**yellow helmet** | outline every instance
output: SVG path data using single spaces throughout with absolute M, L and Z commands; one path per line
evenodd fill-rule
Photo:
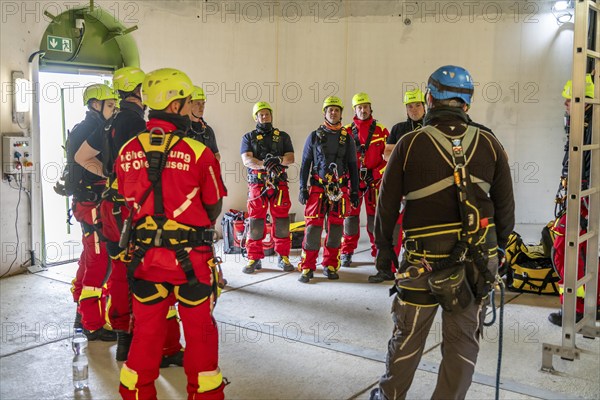
M 84 91 L 83 96 L 83 102 L 86 106 L 90 100 L 95 99 L 100 101 L 112 99 L 117 100 L 118 98 L 112 89 L 108 86 L 104 84 L 92 84 L 87 87 Z
M 176 69 L 168 68 L 163 68 L 148 73 L 145 78 L 142 85 L 142 100 L 145 105 L 154 110 L 163 110 L 173 101 L 179 99 L 184 99 L 191 95 L 193 89 L 193 85 L 189 77 L 184 73 Z
M 352 104 L 353 108 L 361 104 L 371 103 L 371 101 L 368 95 L 369 94 L 363 93 L 365 92 L 362 92 L 355 94 L 352 99 Z
M 256 114 L 260 111 L 264 109 L 269 109 L 272 115 L 273 111 L 273 109 L 272 108 L 268 102 L 261 101 L 259 102 L 258 102 L 253 106 L 252 117 L 254 119 L 256 118 Z
M 330 106 L 335 106 L 340 107 L 342 111 L 344 107 L 341 99 L 335 96 L 328 96 L 324 101 L 322 110 L 325 112 L 326 108 Z
M 404 105 L 407 105 L 413 103 L 419 102 L 424 103 L 425 101 L 425 96 L 424 94 L 421 90 L 417 88 L 417 89 L 405 92 L 403 101 Z
M 594 98 L 594 83 L 592 80 L 591 74 L 586 74 L 585 96 L 590 98 Z M 565 85 L 563 89 L 562 96 L 566 99 L 572 99 L 572 80 L 568 80 Z
M 206 100 L 206 97 L 204 92 L 202 88 L 198 86 L 194 86 L 194 90 L 192 91 L 191 98 L 192 101 L 197 100 Z
M 140 68 L 134 67 L 124 67 L 119 69 L 114 73 L 113 78 L 113 87 L 116 93 L 118 91 L 129 92 L 133 92 L 138 85 L 142 84 L 145 77 L 145 73 Z

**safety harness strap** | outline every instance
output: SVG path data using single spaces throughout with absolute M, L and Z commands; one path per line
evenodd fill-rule
M 405 196 L 406 200 L 415 200 L 424 198 L 444 190 L 450 187 L 454 184 L 454 180 L 452 176 L 450 176 L 443 179 L 428 186 L 409 193 Z M 484 192 L 488 193 L 491 187 L 491 184 L 481 179 L 471 175 L 472 182 L 478 185 Z
M 353 121 L 351 127 L 356 145 L 356 146 L 360 153 L 360 157 L 359 161 L 360 163 L 359 167 L 362 167 L 366 153 L 369 147 L 374 133 L 377 125 L 377 122 L 374 118 L 369 128 L 367 140 L 366 140 L 365 144 L 361 144 L 360 141 L 358 129 L 355 123 Z
M 446 135 L 435 127 L 431 126 L 424 126 L 421 130 L 425 132 L 432 142 L 438 152 L 450 167 L 454 169 L 459 164 L 466 166 L 469 162 L 477 147 L 479 138 L 478 129 L 469 125 L 463 135 L 456 137 Z M 446 189 L 455 183 L 454 176 L 449 176 L 423 188 L 410 192 L 406 196 L 406 200 L 417 200 L 434 194 Z M 474 140 L 475 143 L 468 157 L 463 153 L 460 160 L 455 159 L 456 155 L 454 152 L 457 148 L 453 145 L 452 141 L 460 143 L 460 149 L 469 149 Z M 476 184 L 486 193 L 490 191 L 491 184 L 476 176 L 471 176 L 471 181 Z
M 117 154 L 114 154 L 114 138 L 116 131 L 113 125 L 115 119 L 119 113 L 117 110 L 106 123 L 103 130 L 102 156 L 103 172 L 105 176 L 109 177 L 113 177 L 116 175 L 114 171 L 114 166 Z
M 182 247 L 175 251 L 177 259 L 181 267 L 185 274 L 187 279 L 190 286 L 194 286 L 198 285 L 198 281 L 195 275 L 191 261 L 189 257 L 189 253 Z
M 260 160 L 264 160 L 267 154 L 271 153 L 274 156 L 283 156 L 283 155 L 279 148 L 280 138 L 281 138 L 279 129 L 273 129 L 272 134 L 271 148 L 270 151 L 266 148 L 264 141 L 264 134 L 259 132 L 256 130 L 252 131 L 251 140 L 254 156 Z
M 432 258 L 437 261 L 433 267 L 434 270 L 440 270 L 455 266 L 456 263 L 465 258 L 468 253 L 481 276 L 481 280 L 476 283 L 477 289 L 475 294 L 479 302 L 486 294 L 488 287 L 495 279 L 487 267 L 491 249 L 487 249 L 485 245 L 485 239 L 493 223 L 491 218 L 481 218 L 476 197 L 473 190 L 474 186 L 467 166 L 477 147 L 479 136 L 479 129 L 469 125 L 462 136 L 449 136 L 432 126 L 427 126 L 422 129 L 430 139 L 437 150 L 444 159 L 453 169 L 453 182 L 456 186 L 461 220 L 460 229 L 451 229 L 447 238 L 457 240 L 449 253 L 436 255 L 428 254 L 427 249 L 423 249 L 423 259 Z M 417 195 L 426 196 L 449 187 L 448 178 L 445 178 L 441 181 L 422 189 L 416 196 L 413 192 L 413 198 L 419 198 Z M 408 253 L 416 253 L 421 241 L 431 238 L 432 234 L 427 235 L 421 232 L 420 239 L 408 239 L 404 242 Z M 474 141 L 469 157 L 464 150 L 468 149 Z M 423 245 L 430 248 L 431 245 Z
M 327 145 L 327 138 L 324 136 L 327 135 L 322 126 L 316 130 L 316 143 L 314 147 L 314 157 L 315 161 L 313 169 L 313 176 L 319 176 L 319 169 L 323 164 L 325 173 L 328 166 L 326 157 Z M 346 129 L 342 128 L 339 132 L 338 146 L 335 161 L 336 166 L 340 166 L 345 165 L 346 146 L 348 135 Z

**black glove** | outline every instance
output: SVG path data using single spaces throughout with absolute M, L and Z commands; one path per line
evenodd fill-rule
M 378 249 L 376 260 L 376 270 L 388 274 L 392 275 L 391 268 L 392 263 L 398 272 L 399 266 L 398 257 L 394 251 L 393 247 L 383 247 Z
M 279 167 L 283 167 L 281 165 L 281 159 L 278 157 L 269 157 L 264 160 L 264 166 L 267 171 L 270 172 L 275 168 L 279 166 Z
M 374 180 L 373 174 L 372 170 L 368 170 L 368 171 L 364 180 L 364 181 L 368 188 Z
M 308 189 L 304 188 L 301 188 L 300 191 L 299 196 L 299 200 L 300 204 L 305 205 L 306 205 L 307 202 L 309 197 L 309 193 Z
M 352 207 L 357 208 L 359 204 L 359 196 L 357 192 L 351 192 L 350 195 L 350 202 L 352 206 Z

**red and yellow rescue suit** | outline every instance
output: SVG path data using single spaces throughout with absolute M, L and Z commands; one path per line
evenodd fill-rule
M 374 242 L 373 229 L 375 212 L 381 179 L 386 165 L 384 154 L 386 140 L 389 135 L 388 130 L 371 116 L 366 120 L 361 120 L 355 116 L 352 124 L 346 126 L 347 129 L 351 130 L 355 141 L 357 154 L 357 164 L 360 182 L 360 195 L 358 207 L 352 209 L 344 222 L 344 229 L 341 254 L 353 254 L 357 247 L 360 234 L 360 224 L 359 217 L 364 197 L 367 217 L 367 230 L 371 245 L 371 255 L 376 256 L 376 248 Z
M 179 311 L 186 341 L 184 368 L 187 378 L 188 399 L 223 399 L 223 379 L 218 363 L 218 331 L 212 313 L 217 295 L 217 273 L 214 263 L 210 228 L 221 210 L 224 189 L 220 175 L 220 166 L 211 151 L 198 141 L 183 137 L 183 132 L 173 133 L 177 127 L 167 120 L 170 114 L 152 111 L 147 127 L 151 133 L 142 133 L 124 145 L 115 164 L 119 190 L 132 210 L 132 244 L 135 250 L 129 268 L 134 277 L 132 288 L 133 296 L 134 334 L 127 362 L 122 366 L 120 393 L 124 399 L 156 399 L 154 382 L 158 376 L 165 338 L 168 308 L 175 300 L 179 302 Z M 156 163 L 156 154 L 169 157 Z M 155 174 L 158 167 L 159 174 L 158 179 Z
M 273 237 L 275 252 L 280 256 L 289 257 L 291 246 L 289 230 L 289 213 L 291 206 L 286 172 L 284 171 L 277 176 L 273 176 L 265 170 L 257 170 L 248 168 L 248 197 L 247 204 L 249 220 L 249 231 L 246 246 L 248 260 L 260 260 L 264 258 L 264 252 L 263 241 L 268 233 Z M 286 154 L 294 152 L 290 136 L 285 132 L 274 129 L 261 129 L 257 125 L 257 129 L 244 135 L 241 144 L 241 154 L 252 153 L 253 157 L 263 161 L 269 157 L 282 157 Z M 272 232 L 267 232 L 266 216 L 269 211 L 273 219 Z
M 566 211 L 551 228 L 556 237 L 553 244 L 553 264 L 560 279 L 559 283 L 560 287 L 560 301 L 563 305 L 564 280 L 566 240 L 566 218 L 567 216 Z M 577 269 L 577 279 L 581 279 L 585 275 L 586 269 L 586 244 L 584 243 L 579 246 Z M 581 286 L 577 290 L 576 313 L 583 314 L 584 310 L 585 287 Z M 586 205 L 582 200 L 580 212 L 580 221 L 584 223 L 581 225 L 587 225 L 588 210 Z M 600 291 L 598 291 L 598 301 L 597 299 L 598 310 L 600 310 Z M 582 235 L 586 233 L 587 229 L 582 228 L 580 224 L 581 229 L 579 234 Z M 598 276 L 598 284 L 600 288 L 600 273 Z
M 105 313 L 107 276 L 110 264 L 105 245 L 100 239 L 99 233 L 94 227 L 98 221 L 97 206 L 105 182 L 103 178 L 86 170 L 74 161 L 74 155 L 85 140 L 96 130 L 102 127 L 106 122 L 99 112 L 89 110 L 86 114 L 85 119 L 74 127 L 69 134 L 67 144 L 67 168 L 69 168 L 69 174 L 67 178 L 76 183 L 77 189 L 73 195 L 72 211 L 75 218 L 81 224 L 83 249 L 79 261 L 79 266 L 72 286 L 73 300 L 77 302 L 82 324 L 86 330 L 93 331 L 101 329 L 106 322 Z
M 338 127 L 333 128 L 326 123 L 308 136 L 303 151 L 300 175 L 300 192 L 309 190 L 304 212 L 306 227 L 305 235 L 302 247 L 302 255 L 299 269 L 314 271 L 321 246 L 321 236 L 325 220 L 327 220 L 327 225 L 322 264 L 323 268 L 335 273 L 340 267 L 340 260 L 339 256 L 343 230 L 343 221 L 351 209 L 351 192 L 357 197 L 358 187 L 358 178 L 356 164 L 356 148 L 349 129 Z

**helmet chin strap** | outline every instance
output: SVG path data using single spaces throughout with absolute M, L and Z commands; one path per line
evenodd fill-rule
M 105 120 L 104 113 L 103 113 L 105 105 L 105 100 L 96 100 L 100 102 L 101 106 L 100 105 L 100 110 L 98 110 L 93 107 L 91 107 L 92 110 L 98 113 L 103 120 Z
M 202 117 L 203 116 L 198 116 L 192 112 L 193 113 L 191 113 L 194 118 L 196 118 L 200 120 Z
M 177 114 L 178 115 L 182 115 L 181 112 L 182 109 L 184 108 L 187 98 L 181 98 L 183 99 L 179 99 L 180 108 L 178 109 Z

